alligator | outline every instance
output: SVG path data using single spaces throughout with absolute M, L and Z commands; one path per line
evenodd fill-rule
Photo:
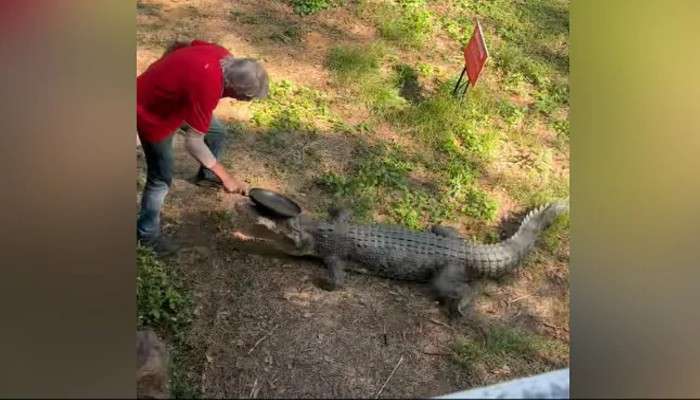
M 481 244 L 465 240 L 451 227 L 436 225 L 425 231 L 417 231 L 394 225 L 360 225 L 351 222 L 351 213 L 345 209 L 330 210 L 331 218 L 328 222 L 315 220 L 303 212 L 296 217 L 284 219 L 270 217 L 261 212 L 250 202 L 241 202 L 236 205 L 238 213 L 237 221 L 243 224 L 248 216 L 248 229 L 234 231 L 234 238 L 273 247 L 275 251 L 291 256 L 309 256 L 323 260 L 328 272 L 324 285 L 326 289 L 333 290 L 342 286 L 346 270 L 397 280 L 430 282 L 437 299 L 446 306 L 450 317 L 462 317 L 472 295 L 468 282 L 479 277 L 497 278 L 518 267 L 533 248 L 540 233 L 550 225 L 559 215 L 568 211 L 568 201 L 556 201 L 531 210 L 523 219 L 516 233 L 506 240 L 493 244 Z

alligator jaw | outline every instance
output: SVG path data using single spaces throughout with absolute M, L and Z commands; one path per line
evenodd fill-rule
M 235 215 L 232 220 L 234 227 L 229 236 L 237 248 L 262 254 L 281 254 L 294 256 L 303 255 L 299 241 L 293 229 L 291 219 L 271 219 L 260 214 L 249 199 L 245 198 L 234 204 Z

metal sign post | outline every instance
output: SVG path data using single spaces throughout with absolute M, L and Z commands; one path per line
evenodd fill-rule
M 463 50 L 465 63 L 459 78 L 452 92 L 454 96 L 461 91 L 460 99 L 463 99 L 470 85 L 474 87 L 480 74 L 489 55 L 488 50 L 485 43 L 481 26 L 477 18 L 474 18 L 475 26 L 474 31 L 469 41 Z M 467 79 L 462 83 L 466 71 Z

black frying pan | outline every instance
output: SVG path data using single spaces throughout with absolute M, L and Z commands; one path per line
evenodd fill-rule
M 248 196 L 259 209 L 269 214 L 283 218 L 291 218 L 300 214 L 302 210 L 295 202 L 283 195 L 269 190 L 258 188 L 253 188 L 248 191 Z

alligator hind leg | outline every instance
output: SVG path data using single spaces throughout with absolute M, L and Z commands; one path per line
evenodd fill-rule
M 344 269 L 344 262 L 339 257 L 335 256 L 329 256 L 324 259 L 324 262 L 327 268 L 328 274 L 327 280 L 324 283 L 325 289 L 331 291 L 343 286 L 345 274 Z
M 430 230 L 433 233 L 437 235 L 449 238 L 463 239 L 457 231 L 457 230 L 451 227 L 442 225 L 433 225 Z
M 432 282 L 432 286 L 439 300 L 447 306 L 450 318 L 465 316 L 465 310 L 471 298 L 471 290 L 466 281 L 465 267 L 460 264 L 448 264 L 439 271 Z

